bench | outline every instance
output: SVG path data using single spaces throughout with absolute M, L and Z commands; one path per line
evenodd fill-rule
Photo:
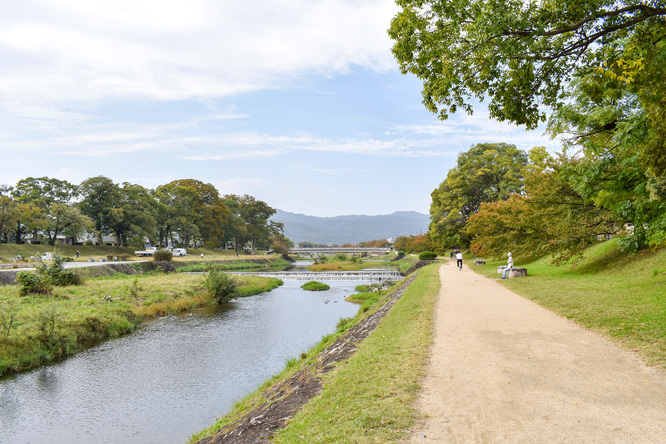
M 527 276 L 527 269 L 525 268 L 517 267 L 513 267 L 511 271 L 508 274 L 507 278 L 522 277 Z M 503 271 L 508 267 L 504 265 L 502 266 L 498 266 L 497 269 L 497 273 L 502 275 Z
M 508 274 L 508 278 L 522 277 L 526 277 L 527 275 L 527 269 L 525 268 L 515 267 L 511 269 L 511 270 Z

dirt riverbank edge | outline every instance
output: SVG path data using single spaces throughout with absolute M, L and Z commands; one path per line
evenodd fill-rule
M 351 328 L 331 345 L 317 355 L 313 362 L 289 378 L 274 385 L 263 393 L 264 402 L 237 420 L 225 426 L 215 433 L 199 440 L 195 444 L 248 444 L 270 439 L 275 432 L 284 427 L 287 421 L 303 406 L 320 393 L 323 387 L 321 376 L 335 368 L 336 364 L 350 357 L 357 349 L 357 345 L 371 333 L 400 298 L 418 274 L 414 273 L 393 293 L 383 306 Z

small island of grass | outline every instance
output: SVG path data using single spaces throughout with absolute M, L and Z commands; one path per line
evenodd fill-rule
M 301 288 L 305 290 L 314 291 L 324 291 L 330 289 L 330 286 L 326 284 L 316 281 L 310 281 L 304 284 L 303 284 Z

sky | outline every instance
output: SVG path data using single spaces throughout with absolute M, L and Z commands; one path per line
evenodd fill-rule
M 78 184 L 87 178 L 102 175 L 118 183 L 130 182 L 154 189 L 173 180 L 190 178 L 213 184 L 221 194 L 248 194 L 284 211 L 324 217 L 358 214 L 375 215 L 403 211 L 429 212 L 431 192 L 443 181 L 459 155 L 477 143 L 505 142 L 526 150 L 539 145 L 556 152 L 559 143 L 543 134 L 543 127 L 533 131 L 488 119 L 486 108 L 477 105 L 472 116 L 460 112 L 441 122 L 421 105 L 421 82 L 412 75 L 401 75 L 390 50 L 393 44 L 386 32 L 399 9 L 392 0 L 25 0 L 0 0 L 0 184 L 13 185 L 22 178 L 47 176 Z

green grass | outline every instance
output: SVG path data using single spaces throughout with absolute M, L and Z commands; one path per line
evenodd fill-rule
M 529 263 L 521 263 L 518 257 L 515 266 L 528 268 L 528 277 L 501 281 L 509 288 L 527 298 L 592 330 L 608 336 L 627 348 L 636 351 L 648 362 L 666 368 L 666 272 L 666 249 L 644 252 L 635 257 L 618 252 L 615 240 L 597 244 L 587 250 L 585 258 L 576 265 L 568 264 L 559 267 L 550 265 L 550 258 L 542 258 Z M 474 269 L 492 277 L 499 277 L 495 268 L 504 262 L 490 262 L 484 266 L 479 266 Z
M 316 281 L 309 281 L 302 285 L 301 288 L 308 291 L 325 291 L 330 289 L 330 286 L 326 284 Z
M 211 270 L 217 270 L 226 271 L 244 269 L 255 269 L 266 268 L 267 266 L 274 267 L 286 267 L 291 263 L 281 258 L 276 258 L 264 259 L 270 261 L 270 264 L 251 262 L 246 262 L 247 258 L 243 258 L 246 260 L 240 260 L 220 262 L 209 262 L 185 265 L 178 268 L 178 272 L 203 272 Z
M 411 406 L 420 388 L 419 382 L 424 375 L 429 348 L 432 342 L 432 318 L 436 296 L 439 290 L 438 264 L 423 268 L 416 279 L 374 332 L 360 344 L 358 351 L 347 361 L 338 363 L 336 369 L 325 376 L 323 392 L 312 400 L 289 423 L 286 428 L 275 434 L 272 442 L 282 443 L 305 442 L 323 442 L 358 443 L 385 442 L 406 437 L 407 429 L 412 426 L 417 418 L 417 413 Z M 211 434 L 245 414 L 264 401 L 262 393 L 276 383 L 286 380 L 316 358 L 316 354 L 330 345 L 351 326 L 378 309 L 392 292 L 353 295 L 363 302 L 356 319 L 342 319 L 335 334 L 324 337 L 319 344 L 299 359 L 289 361 L 284 371 L 272 378 L 237 404 L 231 412 L 209 428 L 193 436 L 191 442 Z
M 18 286 L 0 286 L 0 374 L 31 368 L 80 351 L 88 345 L 104 339 L 113 338 L 133 330 L 141 321 L 166 314 L 175 314 L 190 309 L 214 303 L 204 290 L 204 275 L 165 274 L 152 272 L 144 275 L 129 275 L 117 274 L 110 277 L 89 279 L 82 285 L 54 288 L 52 294 L 20 296 Z M 238 277 L 237 296 L 246 296 L 267 291 L 281 284 L 281 280 L 254 276 Z
M 436 296 L 439 290 L 439 265 L 425 267 L 375 331 L 361 343 L 357 351 L 351 358 L 326 377 L 322 394 L 314 399 L 290 421 L 285 429 L 277 433 L 274 442 L 279 443 L 306 442 L 324 442 L 357 443 L 384 442 L 406 437 L 406 429 L 412 426 L 417 414 L 411 406 L 420 388 L 419 383 L 423 376 L 431 341 L 432 317 Z

